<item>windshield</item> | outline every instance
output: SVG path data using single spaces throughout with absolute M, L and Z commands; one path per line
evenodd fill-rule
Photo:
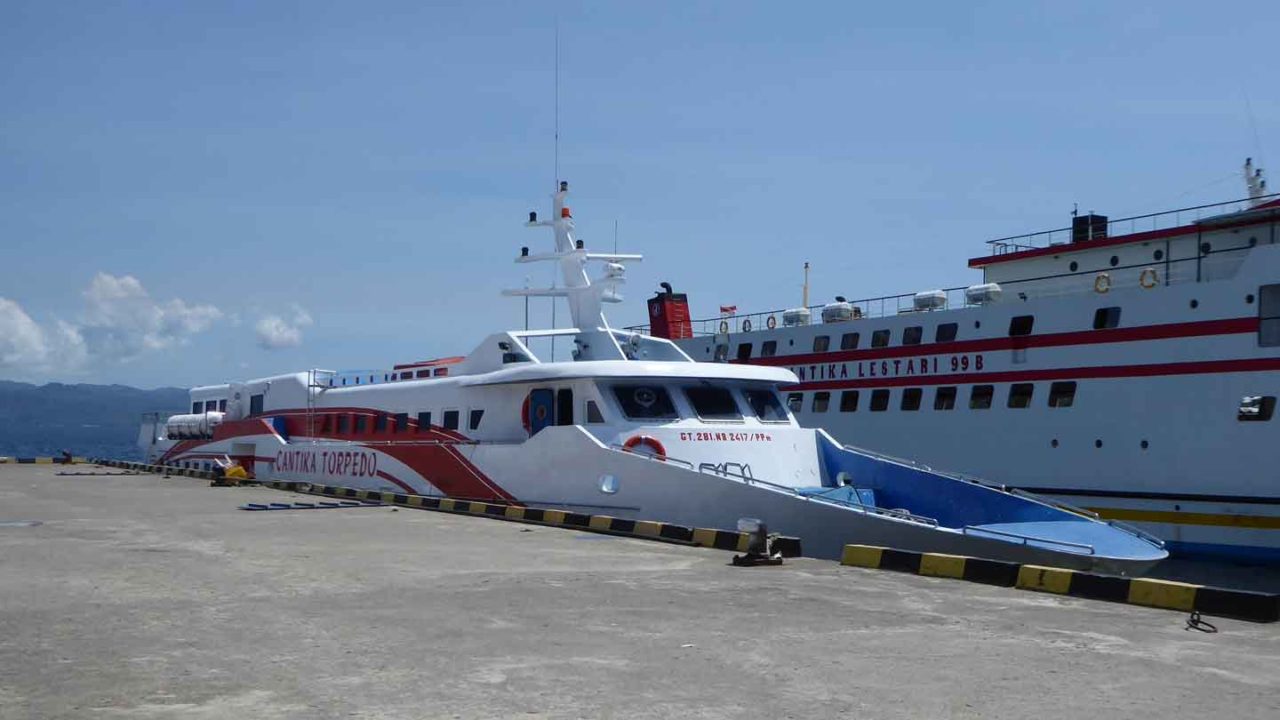
M 613 391 L 625 415 L 633 419 L 657 419 L 676 418 L 677 414 L 671 399 L 665 388 L 655 385 L 621 385 L 613 387 Z
M 788 422 L 788 416 L 777 397 L 776 393 L 771 390 L 745 390 L 744 394 L 755 416 L 764 422 Z
M 727 388 L 710 386 L 685 387 L 684 392 L 698 417 L 705 420 L 740 420 L 742 417 L 732 393 Z

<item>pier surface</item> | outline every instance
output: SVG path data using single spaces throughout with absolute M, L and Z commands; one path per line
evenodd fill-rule
M 1215 618 L 1216 635 L 1187 630 L 1184 614 L 844 566 L 802 558 L 774 568 L 733 568 L 730 553 L 440 513 L 386 508 L 244 512 L 238 504 L 311 498 L 260 488 L 211 488 L 199 480 L 154 476 L 57 476 L 93 467 L 0 466 L 0 718 L 370 718 L 479 717 L 916 718 L 1278 717 L 1280 705 L 1280 627 Z

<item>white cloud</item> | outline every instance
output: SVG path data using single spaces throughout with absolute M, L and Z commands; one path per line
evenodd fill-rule
M 299 346 L 302 342 L 302 328 L 311 325 L 313 321 L 309 313 L 299 305 L 294 305 L 292 317 L 287 319 L 275 314 L 268 314 L 263 316 L 256 325 L 255 330 L 259 346 L 265 349 L 270 350 Z
M 97 273 L 83 292 L 84 310 L 77 322 L 56 321 L 47 327 L 35 322 L 19 303 L 0 297 L 0 368 L 17 375 L 46 374 L 56 372 L 74 372 L 83 368 L 89 360 L 128 361 L 144 353 L 186 343 L 190 337 L 208 329 L 224 315 L 218 308 L 207 304 L 190 304 L 180 299 L 155 301 L 135 277 Z

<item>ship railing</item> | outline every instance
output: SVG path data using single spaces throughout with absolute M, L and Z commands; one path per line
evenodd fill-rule
M 1091 555 L 1096 554 L 1095 548 L 1091 545 L 1004 531 L 977 526 L 966 526 L 960 529 L 963 534 L 989 534 L 1019 540 L 1021 545 L 1028 545 L 1033 542 L 1073 548 L 1081 550 Z
M 765 487 L 803 500 L 850 508 L 867 514 L 876 515 L 938 528 L 939 524 L 936 519 L 915 514 L 905 510 L 882 508 L 847 499 L 828 497 L 821 494 L 807 494 L 797 488 L 757 478 L 749 474 L 749 467 L 744 464 L 734 463 L 702 463 L 696 466 L 691 462 L 667 455 L 660 456 L 641 453 L 635 453 L 619 444 L 609 444 L 610 449 L 658 462 L 674 462 L 697 472 L 733 480 L 749 485 Z M 728 467 L 732 465 L 747 468 L 747 472 L 734 471 Z M 834 491 L 840 488 L 829 488 L 828 491 Z
M 1218 216 L 1247 211 L 1257 203 L 1280 198 L 1280 192 L 1255 198 L 1244 198 L 1216 203 L 1181 208 L 1173 210 L 1108 220 L 1106 233 L 1087 239 L 1097 239 L 1172 228 L 1198 222 Z M 1000 255 L 1052 246 L 1069 244 L 1073 239 L 1073 228 L 1067 227 L 1025 234 L 1010 236 L 987 241 L 993 255 Z

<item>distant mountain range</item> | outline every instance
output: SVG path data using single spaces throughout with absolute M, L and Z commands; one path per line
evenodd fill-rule
M 189 405 L 187 390 L 178 388 L 146 390 L 120 385 L 104 385 L 51 383 L 39 386 L 32 384 L 0 380 L 0 456 L 53 456 L 65 449 L 79 456 L 138 459 L 140 454 L 136 444 L 141 414 L 153 411 L 170 414 L 183 412 Z

